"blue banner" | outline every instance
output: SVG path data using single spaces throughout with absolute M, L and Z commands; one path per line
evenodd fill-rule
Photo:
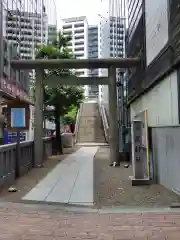
M 17 133 L 15 132 L 10 132 L 12 133 L 8 133 L 8 143 L 16 143 L 17 141 Z M 26 141 L 26 133 L 24 132 L 20 132 L 20 142 L 25 141 Z
M 14 128 L 26 127 L 25 114 L 25 108 L 11 108 L 11 127 Z
M 4 130 L 4 144 L 8 144 L 9 140 L 8 142 L 8 129 L 6 127 Z

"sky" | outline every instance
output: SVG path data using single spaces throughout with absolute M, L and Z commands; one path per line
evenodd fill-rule
M 105 12 L 107 12 L 106 9 L 105 5 L 100 4 L 101 0 L 55 0 L 56 4 L 57 14 L 57 20 L 58 28 L 60 25 L 60 19 L 64 18 L 82 16 L 87 16 L 89 25 L 90 24 L 96 24 L 97 22 L 97 16 L 98 14 L 102 14 Z

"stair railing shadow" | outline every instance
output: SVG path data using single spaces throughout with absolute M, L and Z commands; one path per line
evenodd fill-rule
M 96 115 L 94 123 L 94 127 L 95 135 L 94 133 L 95 138 L 95 142 L 100 143 L 106 143 L 105 130 L 104 132 L 103 122 L 101 118 L 100 112 L 99 110 L 98 103 L 96 106 Z
M 102 106 L 104 105 L 100 103 L 100 100 L 98 103 L 100 118 L 101 118 L 102 128 L 104 132 L 106 142 L 108 143 L 109 141 L 109 121 L 107 112 L 104 106 Z

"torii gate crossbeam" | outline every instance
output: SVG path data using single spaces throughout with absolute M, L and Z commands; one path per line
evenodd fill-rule
M 119 150 L 118 141 L 118 134 L 117 111 L 117 99 L 116 76 L 116 68 L 130 68 L 135 67 L 139 64 L 140 60 L 137 58 L 111 58 L 107 59 L 67 59 L 37 60 L 12 60 L 11 65 L 14 69 L 20 69 L 18 70 L 27 69 L 36 69 L 36 78 L 35 101 L 35 130 L 34 135 L 35 157 L 35 166 L 42 166 L 43 154 L 43 99 L 43 89 L 44 69 L 97 69 L 99 68 L 108 69 L 108 73 L 109 81 L 108 79 L 109 93 L 109 123 L 110 121 L 109 130 L 110 159 L 110 163 L 118 162 L 118 154 Z M 98 83 L 102 85 L 102 81 L 106 82 L 106 77 Z M 90 80 L 88 85 L 92 85 L 91 84 Z

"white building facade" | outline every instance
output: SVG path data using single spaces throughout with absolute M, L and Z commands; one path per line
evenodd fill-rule
M 62 19 L 62 30 L 65 35 L 69 35 L 73 38 L 72 39 L 68 47 L 71 49 L 74 56 L 75 57 L 80 59 L 84 59 L 88 58 L 88 25 L 87 18 L 84 16 L 79 16 L 81 17 L 77 17 Z M 88 75 L 88 69 L 76 69 L 75 72 L 76 75 L 79 76 L 87 77 Z M 88 97 L 89 93 L 88 86 L 84 86 L 84 93 L 85 97 Z
M 88 58 L 98 58 L 99 56 L 99 54 L 98 49 L 99 51 L 98 43 L 99 45 L 98 36 L 99 38 L 98 29 L 98 25 L 96 25 L 90 26 L 92 25 L 88 26 Z M 91 98 L 95 98 L 99 96 L 99 86 L 97 85 L 89 85 L 88 88 L 88 97 Z M 97 69 L 90 69 L 89 72 L 89 77 L 98 77 L 99 75 L 99 70 Z
M 35 51 L 36 47 L 41 45 L 47 43 L 48 35 L 48 19 L 46 14 L 44 12 L 43 17 L 42 17 L 40 13 L 36 13 L 22 12 L 17 14 L 17 10 L 12 10 L 10 13 L 6 11 L 6 17 L 5 15 L 6 23 L 6 35 L 7 39 L 13 42 L 17 42 L 17 35 L 18 37 L 20 42 L 19 47 L 19 53 L 21 58 L 24 59 L 34 59 L 35 57 Z M 22 29 L 19 32 L 19 28 Z M 16 33 L 18 30 L 18 36 Z M 20 27 L 18 28 L 17 27 L 18 25 Z M 18 16 L 21 15 L 20 17 Z
M 119 57 L 121 58 L 125 56 L 125 19 L 123 18 L 118 17 L 114 16 L 105 17 L 103 16 L 99 16 L 99 52 L 99 58 Z M 108 112 L 108 103 L 109 99 L 108 94 L 108 86 L 99 86 L 99 98 L 100 102 L 104 105 Z M 108 76 L 108 70 L 106 69 L 99 69 L 99 76 Z M 117 81 L 120 79 L 119 72 L 117 69 Z

